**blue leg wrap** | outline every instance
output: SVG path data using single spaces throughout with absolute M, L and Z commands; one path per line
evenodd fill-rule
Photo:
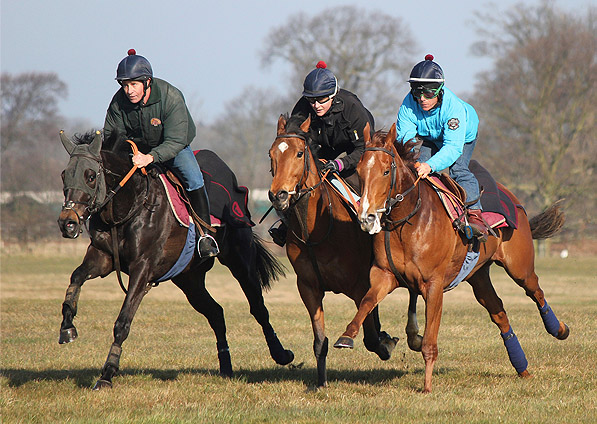
M 518 340 L 511 327 L 506 333 L 500 333 L 504 341 L 505 346 L 511 363 L 518 373 L 521 373 L 527 369 L 528 363 L 527 359 L 521 346 Z
M 543 307 L 538 307 L 542 319 L 546 330 L 550 334 L 555 337 L 557 337 L 560 327 L 560 323 L 551 308 L 546 301 Z

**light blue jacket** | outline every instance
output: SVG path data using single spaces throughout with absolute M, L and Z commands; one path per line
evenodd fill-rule
M 440 171 L 449 167 L 462 155 L 464 143 L 473 142 L 477 137 L 479 119 L 475 109 L 470 105 L 460 99 L 450 90 L 444 87 L 443 99 L 440 106 L 424 112 L 409 91 L 400 107 L 397 118 L 397 140 L 407 142 L 417 134 L 427 140 L 434 142 L 440 150 L 426 162 L 433 171 Z

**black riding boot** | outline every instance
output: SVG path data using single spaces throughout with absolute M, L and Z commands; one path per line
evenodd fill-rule
M 187 194 L 193 210 L 205 223 L 209 225 L 211 224 L 210 217 L 209 200 L 204 186 L 199 189 L 187 192 Z M 197 249 L 199 253 L 200 257 L 208 257 L 215 256 L 220 252 L 216 241 L 212 234 L 206 229 L 203 236 L 201 236 L 197 244 Z

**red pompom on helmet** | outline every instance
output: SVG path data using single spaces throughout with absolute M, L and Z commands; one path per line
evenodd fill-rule
M 434 57 L 432 54 L 428 54 L 425 56 L 425 60 L 433 61 Z
M 323 61 L 319 61 L 316 66 L 316 68 L 320 69 L 324 69 L 327 68 L 327 64 Z
M 151 65 L 145 57 L 137 55 L 135 49 L 129 49 L 125 58 L 121 60 L 117 68 L 117 73 L 116 80 L 120 82 L 127 80 L 144 81 L 154 77 Z

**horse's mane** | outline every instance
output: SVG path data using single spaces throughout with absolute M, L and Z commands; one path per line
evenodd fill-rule
M 417 143 L 414 138 L 404 143 L 399 140 L 395 140 L 393 144 L 398 154 L 406 166 L 414 170 L 414 165 L 417 161 L 420 155 L 418 151 L 413 150 L 413 149 Z M 370 146 L 383 147 L 385 139 L 387 137 L 388 131 L 378 130 L 373 135 L 371 139 Z
M 102 131 L 102 148 L 101 153 L 104 159 L 118 167 L 124 169 L 130 168 L 131 164 L 124 150 L 118 151 L 119 152 L 113 150 L 114 146 L 114 140 L 119 139 L 118 134 L 113 133 L 108 139 L 104 139 L 104 135 Z M 73 135 L 72 140 L 76 145 L 90 145 L 93 141 L 96 134 L 96 130 L 91 130 L 85 133 L 77 133 Z

